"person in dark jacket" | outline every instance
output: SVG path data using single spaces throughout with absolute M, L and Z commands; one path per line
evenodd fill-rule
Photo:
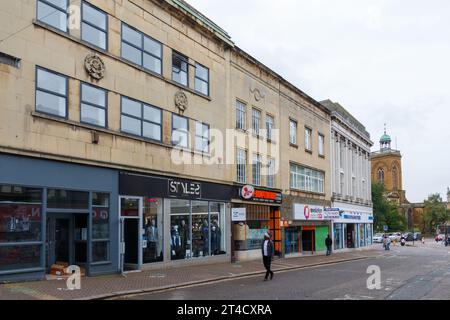
M 327 254 L 327 256 L 331 255 L 332 247 L 333 242 L 329 234 L 328 234 L 327 238 L 325 239 L 325 243 L 327 250 L 326 256 Z
M 265 281 L 267 281 L 270 274 L 270 280 L 272 280 L 274 275 L 273 271 L 271 269 L 271 263 L 273 259 L 274 255 L 274 245 L 270 237 L 270 233 L 266 233 L 264 237 L 264 240 L 262 244 L 262 253 L 264 266 L 266 270 L 266 274 L 264 280 Z

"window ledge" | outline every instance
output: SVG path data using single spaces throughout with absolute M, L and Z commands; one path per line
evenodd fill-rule
M 156 73 L 150 71 L 138 65 L 132 63 L 126 60 L 121 57 L 116 56 L 107 51 L 90 44 L 78 38 L 73 36 L 68 33 L 61 31 L 46 24 L 35 19 L 33 19 L 33 24 L 36 26 L 44 29 L 59 35 L 65 38 L 96 52 L 107 56 L 112 59 L 119 61 L 129 66 L 139 70 L 149 75 L 157 78 L 178 87 L 191 93 L 197 96 L 207 100 L 211 102 L 212 100 L 211 98 L 195 91 L 195 90 L 185 86 L 181 85 L 174 81 L 170 79 Z
M 304 193 L 307 194 L 323 196 L 326 196 L 325 193 L 321 193 L 317 192 L 307 191 L 299 189 L 293 188 L 291 187 L 289 190 L 291 191 Z
M 325 159 L 325 155 L 323 155 L 319 154 L 319 157 Z
M 146 139 L 141 137 L 107 129 L 89 125 L 58 117 L 34 111 L 32 111 L 31 114 L 32 117 L 37 118 L 53 121 L 73 126 L 78 128 L 87 129 L 85 130 L 95 131 L 116 136 L 140 141 L 156 145 L 170 149 L 172 149 L 175 147 L 173 145 L 155 141 L 155 140 Z M 190 152 L 192 150 L 185 150 Z
M 300 147 L 296 144 L 290 143 L 289 143 L 290 146 L 297 149 Z
M 305 149 L 305 152 L 308 153 L 312 155 L 313 153 L 313 151 L 309 149 Z

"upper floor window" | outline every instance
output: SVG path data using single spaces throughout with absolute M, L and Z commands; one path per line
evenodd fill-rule
M 273 140 L 273 133 L 274 121 L 274 117 L 269 115 L 267 115 L 266 118 L 266 125 L 267 139 L 269 140 Z
M 324 156 L 325 154 L 324 148 L 325 144 L 324 143 L 325 139 L 324 135 L 320 134 L 318 136 L 318 151 L 320 156 Z
M 312 151 L 312 130 L 310 129 L 311 128 L 305 127 L 305 149 L 309 151 Z
M 257 135 L 259 135 L 260 131 L 261 113 L 262 112 L 258 110 L 253 108 L 252 111 L 252 125 L 253 133 Z
M 188 67 L 188 58 L 174 51 L 173 50 L 172 61 L 172 80 L 184 86 L 188 86 L 188 74 L 189 76 Z
M 187 148 L 189 147 L 189 126 L 188 119 L 184 117 L 174 114 L 173 113 L 172 120 L 172 144 L 178 146 L 178 147 Z
M 107 46 L 108 24 L 108 15 L 102 11 L 83 1 L 82 6 L 81 38 L 85 41 L 104 50 L 107 50 Z
M 65 118 L 67 117 L 67 108 L 68 86 L 68 78 L 64 76 L 45 70 L 41 68 L 37 68 L 36 77 L 37 75 L 36 84 L 36 111 L 45 113 Z
M 247 181 L 247 174 L 246 170 L 247 164 L 247 151 L 243 149 L 237 149 L 236 159 L 237 167 L 237 182 L 242 183 L 246 183 Z
M 394 166 L 392 170 L 392 176 L 393 186 L 393 190 L 397 190 L 398 188 L 398 176 L 397 167 Z
M 290 134 L 290 144 L 297 145 L 297 122 L 293 120 L 290 120 L 290 126 L 289 124 Z
M 257 154 L 253 154 L 252 169 L 253 169 L 252 172 L 253 176 L 252 183 L 255 185 L 261 185 L 261 168 L 262 166 L 261 155 Z
M 344 165 L 346 156 L 346 151 L 345 142 L 342 140 L 340 140 L 339 147 L 339 159 L 340 169 L 342 170 L 344 169 Z
M 271 158 L 268 158 L 267 168 L 268 172 L 267 177 L 267 187 L 274 187 L 275 182 L 274 184 L 275 166 L 275 159 Z
M 143 67 L 148 70 L 158 74 L 162 74 L 162 44 L 156 40 L 151 38 L 136 30 L 122 23 L 122 57 L 131 62 Z
M 67 12 L 69 0 L 37 0 L 37 20 L 38 20 L 44 23 L 62 31 L 67 33 L 67 28 L 68 14 Z
M 290 184 L 291 188 L 309 192 L 324 193 L 324 174 L 323 172 L 297 165 L 298 164 L 291 164 L 290 169 L 291 182 Z
M 381 167 L 379 170 L 378 168 L 378 179 L 379 183 L 385 184 L 384 183 L 384 171 Z
M 90 124 L 102 127 L 106 127 L 107 119 L 107 91 L 84 83 L 81 83 L 81 114 L 80 118 L 82 123 Z
M 121 114 L 121 131 L 127 133 L 157 141 L 162 141 L 162 110 L 153 106 L 151 106 L 129 98 L 122 97 Z
M 195 90 L 198 92 L 203 94 L 207 96 L 209 95 L 209 69 L 197 63 L 196 65 L 195 80 Z
M 204 153 L 209 153 L 209 132 L 210 130 L 209 125 L 205 124 L 201 122 L 196 122 L 196 150 L 201 152 Z
M 243 103 L 239 101 L 236 101 L 236 127 L 237 129 L 246 130 L 246 105 Z

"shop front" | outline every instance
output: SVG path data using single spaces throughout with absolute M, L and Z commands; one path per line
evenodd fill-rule
M 122 172 L 119 175 L 119 190 L 121 195 L 119 200 L 120 212 L 121 267 L 124 272 L 158 267 L 167 264 L 195 263 L 201 261 L 230 261 L 229 224 L 229 205 L 232 190 L 231 186 L 206 182 L 159 176 L 148 176 Z
M 326 219 L 323 206 L 313 205 L 308 204 L 294 203 L 292 209 L 293 214 L 292 219 L 285 219 L 284 228 L 284 252 L 285 256 L 293 256 L 305 254 L 312 254 L 326 250 L 325 244 L 325 240 L 330 230 L 330 221 Z
M 48 274 L 53 273 L 56 267 L 79 266 L 83 274 L 94 275 L 118 272 L 118 261 L 117 230 L 118 212 L 116 202 L 112 199 L 117 199 L 118 177 L 116 171 L 80 165 L 76 165 L 60 162 L 0 154 L 0 281 L 13 281 L 17 280 L 42 279 Z
M 335 208 L 333 210 L 338 212 L 339 216 L 333 219 L 333 228 L 334 250 L 338 250 L 359 248 L 371 245 L 373 243 L 372 239 L 373 235 L 373 215 L 371 211 L 362 212 L 360 211 L 352 211 L 355 209 Z
M 281 228 L 280 223 L 281 219 L 280 206 L 282 202 L 282 194 L 278 190 L 264 189 L 248 185 L 244 186 L 235 186 L 233 190 L 232 209 L 232 261 L 243 261 L 261 258 L 261 248 L 265 233 L 268 232 L 272 235 L 274 246 L 275 255 L 281 255 Z

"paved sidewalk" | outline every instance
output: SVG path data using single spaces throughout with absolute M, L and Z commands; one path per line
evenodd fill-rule
M 254 275 L 264 274 L 265 271 L 261 260 L 237 263 L 226 263 L 207 265 L 198 265 L 186 267 L 170 268 L 126 274 L 126 278 L 120 274 L 94 277 L 82 277 L 81 282 L 81 290 L 66 290 L 66 280 L 52 280 L 0 285 L 0 300 L 47 300 L 102 299 L 128 294 L 133 294 L 163 290 L 179 287 L 215 281 L 220 281 Z M 272 270 L 277 271 L 295 269 L 368 258 L 383 255 L 383 251 L 374 247 L 366 249 L 342 253 L 335 253 L 331 256 L 317 255 L 297 258 L 275 259 Z

